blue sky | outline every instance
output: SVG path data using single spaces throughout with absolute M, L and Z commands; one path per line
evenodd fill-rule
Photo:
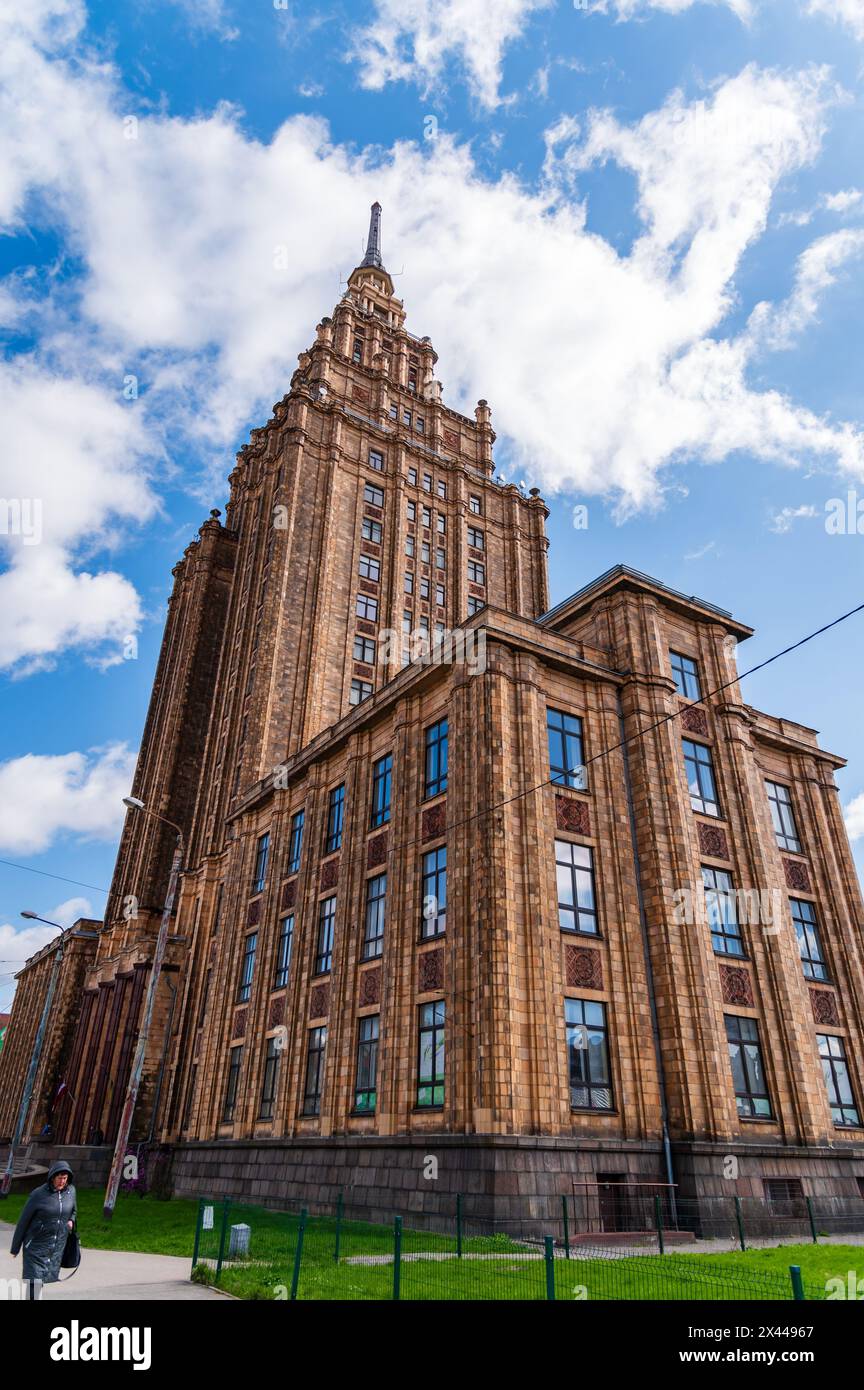
M 384 204 L 384 251 L 415 333 L 433 336 L 446 401 L 469 412 L 480 395 L 492 404 L 500 472 L 541 488 L 549 503 L 553 602 L 620 560 L 728 608 L 758 631 L 739 653 L 742 670 L 864 600 L 861 534 L 830 535 L 824 521 L 831 498 L 864 498 L 860 334 L 864 313 L 863 0 L 498 0 L 399 0 L 241 5 L 238 0 L 148 0 L 140 5 L 34 0 L 23 13 L 0 15 L 0 139 L 9 156 L 0 175 L 0 403 L 4 498 L 20 500 L 22 521 L 0 534 L 0 680 L 0 858 L 23 867 L 0 866 L 0 1009 L 11 998 L 11 972 L 52 933 L 20 923 L 23 906 L 63 922 L 101 911 L 159 645 L 172 566 L 212 506 L 223 505 L 233 454 L 287 388 L 295 362 L 362 250 L 370 201 Z M 819 729 L 824 745 L 850 759 L 839 781 L 857 851 L 864 851 L 864 738 L 860 718 L 862 616 L 745 683 L 749 702 Z M 574 505 L 588 505 L 588 529 L 573 529 Z

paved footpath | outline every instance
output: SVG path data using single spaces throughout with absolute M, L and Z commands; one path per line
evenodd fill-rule
M 224 1300 L 224 1295 L 189 1281 L 190 1258 L 134 1252 L 123 1252 L 84 1248 L 80 1270 L 70 1278 L 44 1287 L 43 1301 L 203 1301 Z M 21 1255 L 13 1259 L 9 1251 L 14 1226 L 0 1221 L 0 1280 L 20 1279 L 22 1268 Z

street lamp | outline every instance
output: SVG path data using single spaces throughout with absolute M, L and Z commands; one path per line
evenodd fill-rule
M 11 1140 L 7 1163 L 0 1185 L 0 1199 L 9 1196 L 13 1174 L 15 1150 L 23 1134 L 41 1055 L 47 1023 L 50 1012 L 63 953 L 63 943 L 62 938 L 56 951 L 45 999 L 22 1095 L 14 1133 Z M 61 933 L 65 931 L 62 925 L 40 916 L 31 910 L 22 910 L 20 915 L 27 920 L 39 921 L 58 929 Z
M 122 799 L 125 806 L 131 811 L 147 815 L 171 827 L 176 832 L 176 842 L 161 921 L 157 939 L 136 1050 L 120 1120 L 111 1169 L 106 1190 L 103 1212 L 105 1219 L 112 1218 L 122 1173 L 124 1159 L 141 1080 L 158 984 L 164 959 L 171 916 L 184 853 L 184 838 L 181 828 L 174 822 L 147 807 L 141 799 L 130 796 Z

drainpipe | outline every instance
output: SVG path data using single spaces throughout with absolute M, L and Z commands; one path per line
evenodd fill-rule
M 670 1210 L 673 1221 L 677 1224 L 674 1168 L 669 1133 L 666 1083 L 661 1049 L 654 980 L 649 948 L 648 930 L 637 836 L 629 757 L 623 708 L 620 689 L 616 689 L 616 695 L 621 747 L 631 840 L 634 861 L 641 933 L 642 937 L 655 1057 L 659 1084 L 663 1149 L 667 1179 L 670 1186 Z

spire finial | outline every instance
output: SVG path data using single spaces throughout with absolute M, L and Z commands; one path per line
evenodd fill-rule
M 369 231 L 366 250 L 361 265 L 384 269 L 381 251 L 381 205 L 376 201 L 371 207 Z

